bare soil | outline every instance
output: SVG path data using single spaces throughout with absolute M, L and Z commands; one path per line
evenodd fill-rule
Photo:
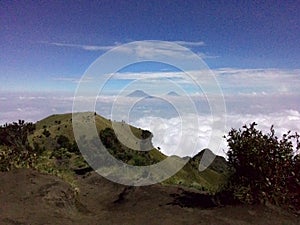
M 277 225 L 300 224 L 300 219 L 296 215 L 290 214 L 279 209 L 261 206 L 250 206 L 240 205 L 222 206 L 211 197 L 205 194 L 195 191 L 174 186 L 155 185 L 144 187 L 129 187 L 113 183 L 93 172 L 77 177 L 79 191 L 57 177 L 40 173 L 30 169 L 20 169 L 0 174 L 0 225 L 29 225 L 62 224 L 66 225 L 81 224 L 131 224 L 195 224 L 232 225 L 264 224 Z

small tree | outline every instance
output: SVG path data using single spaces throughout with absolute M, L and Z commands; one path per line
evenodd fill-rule
M 290 131 L 283 135 L 281 139 L 278 139 L 272 126 L 269 133 L 265 134 L 255 128 L 257 124 L 252 122 L 249 126 L 245 125 L 242 130 L 232 129 L 226 137 L 229 149 L 227 153 L 229 163 L 233 169 L 233 173 L 230 180 L 230 186 L 236 197 L 243 201 L 250 203 L 257 203 L 266 200 L 278 205 L 288 204 L 294 207 L 299 207 L 299 202 L 293 200 L 300 198 L 299 192 L 300 188 L 299 176 L 300 170 L 299 161 L 299 151 L 300 147 L 299 140 L 299 135 L 296 133 L 292 135 Z M 295 148 L 292 143 L 296 144 Z

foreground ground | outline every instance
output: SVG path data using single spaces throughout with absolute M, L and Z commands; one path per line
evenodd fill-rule
M 239 205 L 222 207 L 215 200 L 210 197 L 200 193 L 176 187 L 157 185 L 145 187 L 127 187 L 110 182 L 94 173 L 91 173 L 85 176 L 78 176 L 77 181 L 79 189 L 75 189 L 65 182 L 54 176 L 44 174 L 28 169 L 20 169 L 0 174 L 0 225 L 9 225 L 62 224 L 66 225 L 71 224 L 185 224 L 218 224 L 222 225 L 233 224 L 239 225 L 256 224 L 282 224 L 286 225 L 291 224 L 300 224 L 300 219 L 294 215 L 289 214 L 273 208 L 258 206 L 243 206 Z

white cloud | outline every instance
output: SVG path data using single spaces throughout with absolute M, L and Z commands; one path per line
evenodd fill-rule
M 298 69 L 291 70 L 273 69 L 242 69 L 224 68 L 222 69 L 214 70 L 214 74 L 215 73 L 222 87 L 226 91 L 231 91 L 237 90 L 244 93 L 254 92 L 267 94 L 268 93 L 274 93 L 278 94 L 280 93 L 284 94 L 291 93 L 300 93 L 300 70 Z
M 75 44 L 56 42 L 42 42 L 40 43 L 52 45 L 60 47 L 78 48 L 83 50 L 92 51 L 106 51 L 111 49 L 117 46 L 119 46 L 122 44 L 118 42 L 113 43 L 115 44 L 113 45 L 89 45 Z M 200 46 L 205 46 L 205 43 L 202 41 L 169 41 L 167 42 L 174 43 L 180 45 L 195 47 Z
M 173 42 L 180 45 L 191 46 L 205 46 L 205 43 L 202 41 L 194 41 L 196 42 L 188 41 L 175 41 Z
M 208 138 L 211 131 L 210 127 L 211 125 L 211 118 L 208 117 L 204 120 L 199 120 L 201 126 L 196 126 L 198 122 L 196 117 L 190 115 L 190 116 L 170 118 L 170 119 L 155 117 L 145 117 L 138 120 L 133 123 L 135 126 L 150 130 L 154 134 L 153 143 L 155 147 L 160 147 L 162 152 L 168 155 L 172 155 L 174 154 L 182 156 L 191 155 L 197 153 L 198 149 L 208 144 Z
M 142 79 L 158 79 L 165 78 L 163 79 L 170 78 L 182 78 L 184 75 L 184 73 L 180 72 L 137 72 L 135 73 L 131 72 L 128 72 L 124 73 L 117 73 L 113 74 L 113 79 L 131 79 L 135 80 Z
M 121 53 L 126 53 L 131 55 L 134 54 L 140 57 L 159 57 L 163 56 L 168 57 L 173 57 L 185 59 L 187 57 L 189 58 L 193 56 L 179 46 L 173 45 L 175 44 L 182 45 L 188 47 L 197 47 L 206 45 L 203 41 L 194 41 L 196 42 L 188 41 L 168 41 L 170 42 L 164 41 L 159 42 L 147 41 L 138 41 L 133 45 L 128 46 L 120 43 L 116 43 L 113 45 L 94 45 L 78 44 L 55 42 L 41 42 L 41 43 L 59 47 L 75 48 L 87 51 L 108 51 L 116 47 L 115 51 L 119 51 Z M 198 53 L 198 55 L 204 58 L 206 57 L 210 58 L 204 53 Z
M 117 44 L 113 45 L 102 46 L 100 45 L 87 45 L 71 44 L 67 43 L 51 42 L 42 42 L 42 43 L 51 45 L 61 47 L 75 48 L 84 50 L 89 51 L 107 51 L 117 46 Z
M 68 82 L 77 83 L 79 82 L 79 79 L 74 77 L 60 76 L 62 77 L 57 77 L 51 78 L 55 81 L 63 81 L 64 83 L 64 81 Z
M 91 83 L 95 80 L 93 78 L 89 76 L 85 76 L 84 79 L 81 79 L 77 77 L 62 76 L 60 77 L 53 77 L 52 80 L 56 81 L 65 82 L 76 83 L 74 84 L 83 83 Z
M 123 52 L 127 52 L 129 54 L 133 54 L 141 58 L 157 58 L 157 60 L 161 59 L 161 57 L 164 57 L 180 59 L 185 59 L 189 58 L 194 57 L 190 52 L 180 46 L 176 45 L 175 46 L 173 42 L 163 42 L 149 41 L 143 42 L 136 42 L 133 44 L 128 46 L 126 45 L 120 46 L 118 50 Z
M 134 122 L 134 125 L 141 128 L 151 130 L 154 136 L 153 141 L 155 147 L 159 147 L 164 154 L 172 155 L 183 139 L 184 143 L 176 153 L 178 153 L 182 156 L 191 155 L 193 148 L 196 144 L 197 152 L 207 147 L 212 130 L 211 126 L 212 124 L 212 118 L 208 115 L 195 116 L 191 116 L 188 118 L 182 118 L 178 117 L 169 119 L 156 117 L 148 117 L 142 118 Z M 286 110 L 284 111 L 267 114 L 231 114 L 227 115 L 227 125 L 225 129 L 225 133 L 220 133 L 220 138 L 222 138 L 222 143 L 219 149 L 211 149 L 216 154 L 225 156 L 225 153 L 227 149 L 227 145 L 226 140 L 221 136 L 227 135 L 231 128 L 239 129 L 244 125 L 254 122 L 258 123 L 257 129 L 261 130 L 265 133 L 269 132 L 272 124 L 279 138 L 289 130 L 300 133 L 300 115 L 299 111 L 291 110 Z M 195 126 L 195 121 L 199 121 L 199 127 Z M 185 121 L 185 124 L 181 124 L 181 121 Z M 217 133 L 221 131 L 213 131 Z
M 248 96 L 257 97 L 269 95 L 281 95 L 300 94 L 300 70 L 290 70 L 268 69 L 237 69 L 223 68 L 225 69 L 208 70 L 204 69 L 200 71 L 172 72 L 166 72 L 162 71 L 158 72 L 136 72 L 116 73 L 111 76 L 109 82 L 117 82 L 121 80 L 132 80 L 131 85 L 138 80 L 141 89 L 149 87 L 154 88 L 159 84 L 168 84 L 161 88 L 161 92 L 168 92 L 170 87 L 174 84 L 181 88 L 195 92 L 200 91 L 198 85 L 190 78 L 196 77 L 199 83 L 208 90 L 213 91 L 217 91 L 217 87 L 212 74 L 213 74 L 220 85 L 225 96 L 229 95 L 240 96 L 238 97 Z M 198 90 L 194 90 L 197 86 Z M 189 76 L 190 73 L 192 77 Z
M 197 52 L 197 55 L 203 59 L 215 59 L 221 57 L 216 55 L 211 55 L 203 52 Z
M 23 101 L 24 99 L 24 101 L 29 100 L 43 100 L 48 98 L 44 96 L 34 96 L 28 95 L 30 96 L 26 96 L 22 95 L 24 96 L 19 96 L 18 99 Z

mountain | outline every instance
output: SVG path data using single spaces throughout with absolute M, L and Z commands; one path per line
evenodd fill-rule
M 62 177 L 70 183 L 74 183 L 76 179 L 74 176 L 79 175 L 83 175 L 93 170 L 86 162 L 78 148 L 74 138 L 72 120 L 72 113 L 67 114 L 53 115 L 39 121 L 35 125 L 35 129 L 28 137 L 29 143 L 36 152 L 37 157 L 37 161 L 34 168 L 40 171 L 57 175 Z M 118 137 L 115 133 L 111 121 L 95 113 L 90 112 L 86 113 L 78 113 L 74 115 L 82 117 L 82 123 L 95 120 L 98 135 L 94 138 L 100 138 L 103 144 L 111 155 L 129 165 L 140 166 L 152 165 L 158 163 L 167 158 L 163 153 L 153 147 L 151 140 L 152 136 L 152 132 L 131 126 L 123 122 L 114 122 L 114 128 L 119 128 Z M 170 156 L 173 163 L 181 163 L 189 159 L 185 166 L 174 175 L 161 183 L 168 185 L 176 185 L 184 187 L 191 187 L 202 191 L 215 192 L 221 187 L 226 180 L 226 164 L 225 158 L 217 157 L 210 167 L 201 172 L 198 169 L 202 152 L 192 158 L 187 157 L 183 158 L 176 156 Z M 121 143 L 119 140 L 126 140 L 130 146 L 141 147 L 147 145 L 152 150 L 148 151 L 138 151 L 130 148 Z M 87 139 L 86 134 L 79 138 L 96 153 L 97 149 L 93 149 L 90 144 L 94 139 Z M 135 137 L 141 140 L 142 145 L 128 135 L 128 131 L 122 128 L 128 125 Z M 114 174 L 113 168 L 107 168 L 107 174 Z M 88 134 L 89 130 L 85 130 L 84 133 Z
M 172 91 L 168 93 L 167 92 L 167 96 L 181 96 L 179 94 L 173 91 Z
M 143 91 L 141 90 L 136 90 L 131 93 L 126 96 L 129 97 L 134 97 L 143 98 L 152 97 Z
M 127 97 L 145 98 L 157 98 L 155 97 L 150 95 L 141 90 L 136 90 L 127 95 Z M 174 91 L 171 91 L 165 95 L 167 96 L 171 96 L 176 97 L 180 96 L 179 94 Z
M 205 151 L 208 151 L 209 154 L 213 155 L 214 159 L 213 163 L 208 166 L 208 168 L 217 172 L 221 174 L 225 174 L 229 172 L 229 169 L 228 164 L 224 157 L 216 155 L 210 150 L 208 149 L 204 149 L 194 156 L 189 162 L 195 166 L 199 166 L 199 164 L 202 158 Z
M 72 115 L 70 112 L 69 114 L 53 115 L 39 121 L 35 124 L 36 130 L 29 136 L 29 140 L 32 146 L 38 146 L 39 149 L 42 149 L 42 153 L 40 157 L 40 167 L 44 168 L 44 166 L 50 164 L 58 170 L 62 170 L 66 171 L 70 174 L 74 173 L 83 173 L 91 170 L 81 155 L 78 149 L 74 138 L 72 122 Z M 94 138 L 100 138 L 110 153 L 116 158 L 123 161 L 128 164 L 133 165 L 149 165 L 160 161 L 166 157 L 156 149 L 147 152 L 130 149 L 118 141 L 118 138 L 122 140 L 127 140 L 129 137 L 127 131 L 119 133 L 117 138 L 112 128 L 112 122 L 109 120 L 95 113 L 79 113 L 78 115 L 82 116 L 83 122 L 95 120 L 98 136 Z M 139 139 L 149 137 L 152 133 L 132 126 L 129 126 L 133 134 Z M 118 127 L 121 132 L 125 124 L 124 122 L 115 122 L 113 127 Z M 90 140 L 86 139 L 85 142 L 88 146 Z M 135 144 L 135 142 L 128 140 L 128 143 Z M 147 144 L 151 146 L 152 142 Z M 83 136 L 79 138 L 87 138 Z

